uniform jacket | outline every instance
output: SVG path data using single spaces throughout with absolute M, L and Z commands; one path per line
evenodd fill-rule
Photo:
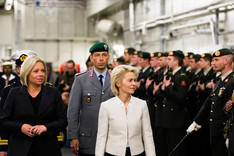
M 211 93 L 206 100 L 203 106 L 199 112 L 195 119 L 195 122 L 199 124 L 203 124 L 203 123 L 206 118 L 209 118 L 210 124 L 210 136 L 222 136 L 226 120 L 226 115 L 223 109 L 227 101 L 228 101 L 232 94 L 234 86 L 234 80 L 233 75 L 234 73 L 233 72 L 227 76 L 222 82 L 221 78 L 216 84 L 213 91 Z
M 161 95 L 161 100 L 156 103 L 156 126 L 158 127 L 171 128 L 184 128 L 188 126 L 189 122 L 189 115 L 185 103 L 188 90 L 188 79 L 183 69 L 179 69 L 171 78 L 171 85 L 167 86 L 164 91 L 160 89 L 160 91 L 156 93 Z
M 139 75 L 137 79 L 138 82 L 140 82 L 140 87 L 135 91 L 134 96 L 135 96 L 141 99 L 145 100 L 147 95 L 146 94 L 146 90 L 145 86 L 147 78 L 154 72 L 154 70 L 151 66 L 144 72 L 140 71 Z
M 128 109 L 127 116 L 125 111 L 125 107 L 120 105 L 117 100 L 117 97 L 114 97 L 105 102 L 102 102 L 99 115 L 98 132 L 96 148 L 96 156 L 103 156 L 105 152 L 114 155 L 120 155 L 124 156 L 126 151 L 127 139 L 128 138 L 130 149 L 132 155 L 137 155 L 145 151 L 147 156 L 155 156 L 155 150 L 150 123 L 150 120 L 147 106 L 145 101 L 139 99 L 132 96 L 132 102 Z
M 68 108 L 68 139 L 79 139 L 79 152 L 86 154 L 95 154 L 95 147 L 97 134 L 98 118 L 99 110 L 101 102 L 103 102 L 109 99 L 115 95 L 111 92 L 110 85 L 110 73 L 108 70 L 106 77 L 104 86 L 102 87 L 96 75 L 93 70 L 80 74 L 76 77 L 71 90 L 70 94 L 70 98 Z
M 56 156 L 60 154 L 60 150 L 57 139 L 57 134 L 65 129 L 67 124 L 66 119 L 66 113 L 65 108 L 60 95 L 59 91 L 55 88 L 44 86 L 42 88 L 42 93 L 40 105 L 37 113 L 35 113 L 28 94 L 26 86 L 22 86 L 20 87 L 12 88 L 5 102 L 5 104 L 1 118 L 2 128 L 10 133 L 9 145 L 8 150 L 8 156 L 27 156 L 31 146 L 34 142 L 36 138 L 40 148 L 39 156 L 49 155 Z M 21 132 L 21 126 L 26 123 L 32 125 L 44 125 L 47 127 L 47 131 L 39 136 L 33 137 L 29 137 Z

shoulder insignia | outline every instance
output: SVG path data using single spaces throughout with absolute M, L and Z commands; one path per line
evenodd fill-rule
M 84 74 L 88 71 L 86 71 L 81 73 L 76 73 L 75 76 L 76 77 Z
M 110 70 L 106 71 L 108 72 L 109 76 L 111 76 L 111 71 Z
M 54 85 L 52 83 L 46 82 L 46 84 L 45 85 L 49 87 L 52 87 Z
M 181 76 L 187 75 L 185 73 L 181 73 Z
M 154 70 L 151 68 L 150 71 L 151 72 Z
M 227 83 L 229 81 L 230 77 L 227 77 L 224 82 L 225 83 Z
M 6 88 L 12 85 L 9 85 L 11 84 L 7 85 L 3 88 Z
M 181 81 L 181 86 L 186 86 L 186 85 L 185 81 Z
M 91 69 L 90 74 L 90 75 L 88 76 L 93 77 L 94 73 L 94 70 L 92 70 Z

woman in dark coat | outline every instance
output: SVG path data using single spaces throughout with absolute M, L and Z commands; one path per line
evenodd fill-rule
M 10 134 L 9 144 L 8 151 L 8 156 L 57 156 L 61 155 L 60 147 L 57 140 L 57 136 L 59 132 L 64 130 L 67 125 L 65 108 L 59 92 L 56 88 L 45 86 L 46 78 L 46 66 L 43 60 L 36 56 L 31 56 L 26 59 L 22 65 L 21 70 L 21 74 L 20 76 L 23 86 L 14 88 L 12 88 L 6 100 L 1 119 L 2 128 Z

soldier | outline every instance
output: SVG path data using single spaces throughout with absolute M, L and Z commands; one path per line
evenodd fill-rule
M 189 115 L 186 109 L 185 103 L 185 99 L 187 94 L 188 88 L 188 79 L 182 67 L 184 55 L 182 51 L 178 50 L 176 51 L 172 51 L 168 53 L 167 63 L 172 72 L 171 76 L 168 78 L 164 75 L 163 83 L 157 92 L 160 96 L 160 100 L 156 104 L 156 124 L 157 128 L 156 133 L 156 147 L 158 156 L 163 156 L 168 155 L 183 137 L 184 137 L 185 133 L 186 127 L 189 123 Z M 173 153 L 174 155 L 183 156 L 185 155 L 185 146 L 183 142 Z
M 123 58 L 125 62 L 125 64 L 132 65 L 133 65 L 132 60 L 132 59 L 135 49 L 130 47 L 131 48 L 128 48 L 124 50 L 124 54 Z
M 194 122 L 191 124 L 187 130 L 187 133 L 190 133 L 201 128 L 206 118 L 209 118 L 210 141 L 210 145 L 211 155 L 214 156 L 223 156 L 227 155 L 227 149 L 225 145 L 225 140 L 223 135 L 225 123 L 226 121 L 226 115 L 223 110 L 224 106 L 231 96 L 233 91 L 234 85 L 234 80 L 233 76 L 234 74 L 232 70 L 232 61 L 233 57 L 232 52 L 228 49 L 224 48 L 214 52 L 213 56 L 214 58 L 212 64 L 214 68 L 214 70 L 219 71 L 221 71 L 222 75 L 221 78 L 216 84 L 214 89 L 208 97 L 205 102 L 203 106 L 195 118 Z
M 132 66 L 136 67 L 138 69 L 138 73 L 140 71 L 141 67 L 139 64 L 139 59 L 138 54 L 142 51 L 134 51 L 132 58 L 131 57 Z
M 113 63 L 112 67 L 113 69 L 119 65 L 121 65 L 125 64 L 124 58 L 122 57 L 118 57 L 120 58 L 115 58 L 113 59 Z
M 102 42 L 98 42 L 91 47 L 89 51 L 91 53 L 90 58 L 94 65 L 94 69 L 80 74 L 77 74 L 71 90 L 68 108 L 68 137 L 71 141 L 71 148 L 73 152 L 77 155 L 79 150 L 79 156 L 86 155 L 95 155 L 95 148 L 97 133 L 98 119 L 100 104 L 105 101 L 114 96 L 115 95 L 111 92 L 110 85 L 110 73 L 107 67 L 108 62 L 110 55 L 109 57 L 108 51 L 109 49 L 107 44 Z
M 146 52 L 142 52 L 138 53 L 139 60 L 139 64 L 141 67 L 142 68 L 139 73 L 137 80 L 137 88 L 134 94 L 134 96 L 135 96 L 141 99 L 145 100 L 146 98 L 146 89 L 145 87 L 146 81 L 151 74 L 152 74 L 154 70 L 150 65 L 150 53 Z
M 16 52 L 11 55 L 11 60 L 15 61 L 16 69 L 17 74 L 21 73 L 20 72 L 21 65 L 28 56 L 37 56 L 37 53 L 33 51 L 29 50 L 21 50 Z M 11 88 L 16 87 L 22 86 L 22 85 L 20 81 L 18 81 L 10 84 L 3 89 L 1 93 L 0 108 L 0 113 L 1 115 L 4 105 L 4 104 L 8 94 L 9 94 Z M 0 151 L 2 151 L 2 154 L 6 154 L 8 146 L 8 135 L 4 134 L 0 134 L 1 135 L 0 144 Z

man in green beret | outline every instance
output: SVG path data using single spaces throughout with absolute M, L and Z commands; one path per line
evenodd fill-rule
M 215 156 L 228 155 L 227 148 L 225 145 L 225 139 L 223 135 L 225 123 L 227 119 L 227 115 L 225 114 L 223 110 L 226 103 L 228 101 L 232 94 L 234 86 L 234 77 L 233 79 L 234 74 L 232 70 L 232 63 L 233 57 L 232 52 L 228 49 L 224 48 L 214 52 L 213 57 L 212 65 L 215 71 L 220 71 L 221 73 L 221 77 L 219 81 L 217 81 L 214 88 L 206 100 L 203 106 L 195 118 L 193 123 L 191 124 L 187 130 L 187 133 L 193 133 L 191 132 L 196 131 L 201 128 L 202 128 L 202 126 L 207 119 L 209 120 L 210 143 L 211 156 Z
M 108 52 L 109 48 L 107 44 L 103 42 L 98 42 L 91 47 L 89 51 L 91 54 L 90 59 L 93 63 L 94 67 L 92 70 L 77 74 L 70 93 L 70 98 L 68 108 L 68 139 L 71 140 L 71 148 L 73 152 L 77 155 L 79 151 L 79 156 L 91 155 L 95 156 L 95 149 L 97 133 L 98 117 L 99 112 L 100 104 L 114 96 L 115 95 L 111 92 L 110 83 L 110 73 L 108 69 L 107 70 L 108 61 L 110 57 Z
M 171 73 L 169 77 L 165 76 L 162 84 L 160 87 L 160 93 L 163 100 L 158 102 L 156 106 L 160 108 L 156 111 L 161 115 L 157 115 L 156 122 L 157 127 L 156 136 L 156 148 L 159 155 L 168 155 L 184 136 L 185 134 L 185 128 L 189 123 L 189 115 L 186 109 L 185 102 L 188 90 L 188 78 L 185 73 L 185 72 L 182 68 L 184 55 L 182 51 L 178 50 L 168 52 L 167 62 L 168 66 L 171 70 Z M 173 155 L 186 156 L 185 150 L 185 146 L 184 141 L 173 153 Z
M 150 61 L 151 57 L 150 58 L 150 53 L 146 52 L 142 52 L 138 53 L 139 60 L 139 64 L 141 67 L 141 69 L 138 76 L 137 81 L 137 88 L 134 94 L 137 97 L 144 100 L 146 99 L 146 89 L 145 87 L 146 81 L 151 74 L 154 70 L 150 65 Z

